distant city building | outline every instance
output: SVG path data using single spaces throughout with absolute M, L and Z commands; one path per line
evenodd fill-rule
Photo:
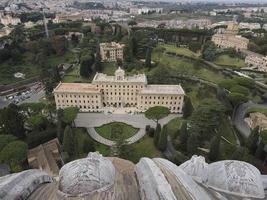
M 124 44 L 116 43 L 117 42 L 112 42 L 110 43 L 100 43 L 100 49 L 101 59 L 102 61 L 106 61 L 111 62 L 119 60 L 123 60 L 123 52 Z
M 103 112 L 107 108 L 127 108 L 134 112 L 145 112 L 148 108 L 156 106 L 164 106 L 169 108 L 171 113 L 182 113 L 183 100 L 185 94 L 183 88 L 179 85 L 151 85 L 147 84 L 147 79 L 145 74 L 140 74 L 132 76 L 125 76 L 125 71 L 119 68 L 115 71 L 115 76 L 109 76 L 105 74 L 99 73 L 96 74 L 91 84 L 83 83 L 60 83 L 54 90 L 55 101 L 57 109 L 71 107 L 71 106 L 78 107 L 83 112 Z
M 29 165 L 33 168 L 35 169 L 39 169 L 43 171 L 44 171 L 50 175 L 54 176 L 58 175 L 59 170 L 63 164 L 63 163 L 61 159 L 59 148 L 60 150 L 60 145 L 58 139 L 54 139 L 46 143 L 40 145 L 34 148 L 29 150 L 27 156 Z
M 163 8 L 154 8 L 144 7 L 142 8 L 130 8 L 130 14 L 135 15 L 147 14 L 155 12 L 156 13 L 161 13 L 163 12 Z
M 253 68 L 255 70 L 263 72 L 267 72 L 267 55 L 266 57 L 260 54 L 255 53 L 253 52 L 249 52 L 249 54 L 247 55 L 245 59 L 245 63 L 247 64 L 249 68 Z
M 248 39 L 241 36 L 237 35 L 238 31 L 238 25 L 233 23 L 231 24 L 229 24 L 225 32 L 226 33 L 217 33 L 212 36 L 212 40 L 218 47 L 223 48 L 234 48 L 237 50 L 243 49 L 247 49 L 247 48 L 249 41 Z

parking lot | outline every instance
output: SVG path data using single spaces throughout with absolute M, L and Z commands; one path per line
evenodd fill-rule
M 45 95 L 45 93 L 43 85 L 40 83 L 38 83 L 36 84 L 24 91 L 11 94 L 10 95 L 0 96 L 0 108 L 6 107 L 7 106 L 11 103 L 18 104 L 34 102 L 38 102 L 40 98 L 44 97 Z

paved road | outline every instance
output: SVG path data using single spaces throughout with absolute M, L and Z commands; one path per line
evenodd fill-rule
M 143 114 L 130 115 L 126 114 L 109 114 L 107 115 L 103 113 L 79 113 L 76 119 L 75 118 L 75 123 L 76 127 L 83 127 L 87 128 L 88 133 L 92 138 L 98 142 L 108 146 L 112 146 L 116 143 L 115 142 L 102 137 L 96 132 L 94 127 L 99 127 L 105 124 L 107 124 L 113 122 L 122 122 L 133 126 L 134 127 L 139 128 L 139 129 L 138 133 L 133 136 L 132 137 L 127 139 L 128 144 L 132 144 L 136 142 L 145 136 L 145 129 L 146 125 L 150 125 L 150 126 L 155 128 L 156 127 L 156 123 L 152 120 L 147 119 Z M 161 120 L 159 122 L 162 126 L 166 124 L 171 120 L 180 115 L 172 114 Z
M 244 120 L 245 116 L 247 112 L 250 108 L 262 108 L 267 109 L 267 104 L 256 104 L 252 102 L 248 102 L 239 106 L 234 113 L 232 119 L 233 123 L 235 126 L 244 137 L 247 138 L 250 134 L 251 131 L 249 126 L 248 125 Z

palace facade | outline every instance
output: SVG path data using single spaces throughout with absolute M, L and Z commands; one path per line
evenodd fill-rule
M 124 70 L 118 68 L 115 73 L 115 76 L 111 76 L 101 73 L 96 74 L 91 84 L 85 83 L 61 83 L 54 89 L 54 93 L 57 109 L 74 106 L 79 108 L 81 112 L 102 112 L 107 108 L 127 108 L 135 112 L 145 112 L 148 108 L 156 106 L 164 106 L 169 108 L 171 113 L 182 113 L 182 109 L 185 92 L 180 85 L 153 85 L 147 84 L 147 79 L 145 74 L 141 74 L 130 76 L 126 76 Z
M 100 51 L 101 59 L 102 61 L 111 62 L 117 61 L 118 59 L 123 60 L 123 51 L 124 45 L 119 43 L 113 42 L 109 43 L 100 43 Z

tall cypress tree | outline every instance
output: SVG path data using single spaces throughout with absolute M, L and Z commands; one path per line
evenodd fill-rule
M 167 146 L 167 134 L 168 136 L 167 132 L 167 128 L 165 125 L 160 133 L 160 135 L 158 143 L 158 149 L 161 151 L 165 151 L 165 150 Z
M 72 130 L 70 126 L 66 126 L 64 133 L 63 144 L 63 150 L 67 152 L 70 155 L 68 156 L 73 156 L 75 153 L 75 145 L 74 138 Z
M 156 129 L 154 135 L 154 144 L 156 148 L 158 145 L 160 135 L 161 129 L 161 125 L 159 124 L 157 124 Z
M 184 118 L 188 118 L 193 113 L 194 109 L 193 105 L 192 105 L 190 97 L 186 96 L 185 95 L 183 109 L 182 109 L 183 111 L 183 116 Z

